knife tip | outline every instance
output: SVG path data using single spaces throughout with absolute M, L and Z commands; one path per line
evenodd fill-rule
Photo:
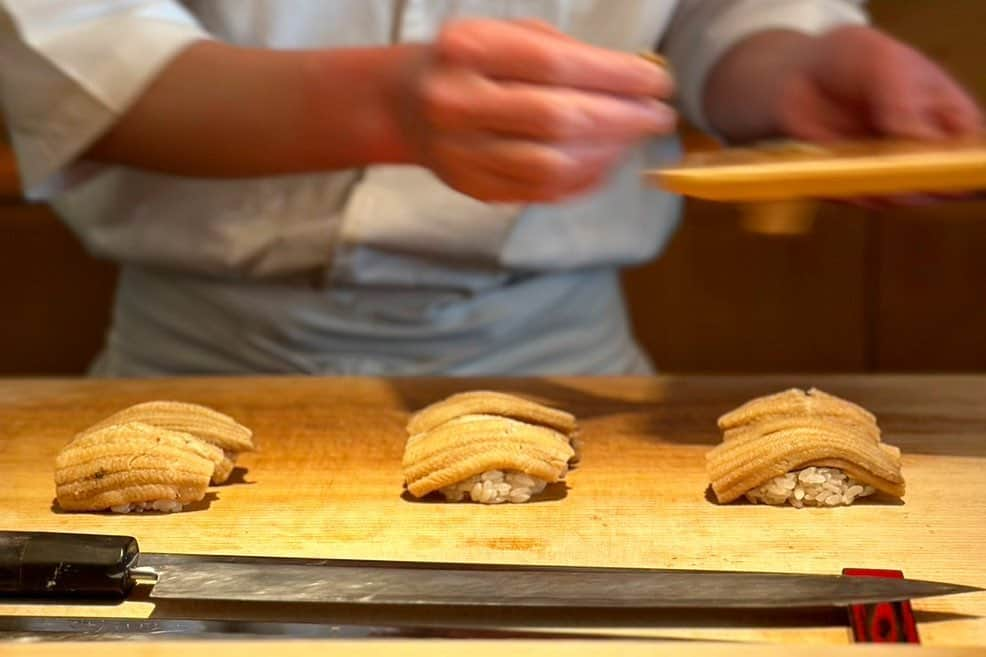
M 925 586 L 925 590 L 919 595 L 912 596 L 915 597 L 934 597 L 983 592 L 985 589 L 981 587 L 967 585 L 938 582 L 924 582 Z
M 966 585 L 952 585 L 951 587 L 953 593 L 973 593 L 986 591 L 986 588 L 974 586 Z

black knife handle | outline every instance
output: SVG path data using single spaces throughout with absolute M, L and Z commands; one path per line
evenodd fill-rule
M 136 563 L 140 551 L 137 542 L 133 537 L 66 533 L 0 531 L 0 598 L 29 598 L 124 599 L 135 584 L 129 569 Z

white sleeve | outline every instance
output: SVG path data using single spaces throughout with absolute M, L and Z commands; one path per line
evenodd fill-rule
M 199 24 L 178 2 L 171 0 L 0 0 L 0 99 L 26 194 L 37 199 L 73 165 L 77 157 L 115 122 L 165 64 L 191 41 L 209 37 Z
M 701 127 L 709 129 L 703 113 L 703 95 L 706 78 L 721 56 L 734 45 L 757 32 L 773 29 L 795 30 L 810 34 L 819 34 L 843 24 L 866 24 L 867 18 L 863 6 L 867 0 L 680 0 L 671 24 L 666 34 L 662 49 L 670 60 L 678 79 L 681 108 L 687 117 Z

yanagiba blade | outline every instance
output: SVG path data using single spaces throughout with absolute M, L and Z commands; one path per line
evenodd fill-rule
M 573 632 L 482 627 L 439 626 L 365 625 L 341 623 L 296 623 L 223 620 L 84 618 L 62 617 L 16 617 L 0 617 L 0 640 L 65 641 L 173 640 L 178 638 L 219 640 L 300 639 L 427 638 L 460 639 L 526 639 L 614 640 L 631 638 L 635 640 L 689 641 L 681 638 L 593 633 L 583 631 Z
M 816 575 L 644 569 L 546 567 L 364 561 L 142 554 L 139 559 L 140 571 L 151 569 L 158 577 L 150 596 L 160 598 L 388 605 L 491 606 L 573 608 L 616 607 L 629 608 L 764 608 L 845 606 L 870 602 L 892 601 L 976 591 L 974 587 L 923 581 Z

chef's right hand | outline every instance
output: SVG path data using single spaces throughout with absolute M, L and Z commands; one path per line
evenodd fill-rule
M 397 104 L 398 122 L 412 161 L 428 168 L 456 190 L 486 202 L 554 202 L 586 192 L 602 182 L 628 149 L 646 137 L 674 132 L 677 115 L 664 101 L 671 95 L 673 83 L 667 71 L 634 55 L 606 50 L 579 42 L 539 22 L 508 22 L 474 19 L 448 23 L 434 43 L 419 50 L 402 81 Z

